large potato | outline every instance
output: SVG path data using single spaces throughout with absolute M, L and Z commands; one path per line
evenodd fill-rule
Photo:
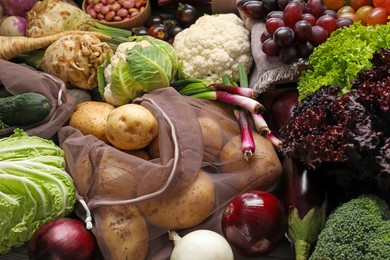
M 202 117 L 198 117 L 198 121 L 200 125 L 202 133 L 203 139 L 204 149 L 205 155 L 205 159 L 209 161 L 215 161 L 219 156 L 222 147 L 223 141 L 223 134 L 222 129 L 219 123 L 215 119 L 203 116 Z
M 248 162 L 245 160 L 241 149 L 241 135 L 238 135 L 232 138 L 222 149 L 220 155 L 220 160 L 222 172 L 232 174 L 231 178 L 229 178 L 230 183 L 229 184 L 239 191 L 249 188 L 257 188 L 265 190 L 271 190 L 277 185 L 280 179 L 282 171 L 282 167 L 273 145 L 268 138 L 264 137 L 253 131 L 253 135 L 256 147 L 254 154 L 250 157 Z
M 78 104 L 69 121 L 69 125 L 81 131 L 85 135 L 93 135 L 99 139 L 108 142 L 105 132 L 108 114 L 116 108 L 109 103 L 96 101 L 85 101 Z
M 138 104 L 127 104 L 116 108 L 108 115 L 105 133 L 108 139 L 116 148 L 124 150 L 134 150 L 146 147 L 157 134 L 158 132 L 158 123 L 155 117 L 149 110 Z
M 188 228 L 199 224 L 205 220 L 212 211 L 215 199 L 215 194 L 214 185 L 211 179 L 206 172 L 200 170 L 198 177 L 189 186 L 181 192 L 170 197 L 157 200 L 152 200 L 138 204 L 137 204 L 141 212 L 147 221 L 155 226 L 171 230 Z
M 135 205 L 117 205 L 113 206 L 102 206 L 96 209 L 100 217 L 97 221 L 98 227 L 100 230 L 99 234 L 100 242 L 99 246 L 106 248 L 109 254 L 105 253 L 104 255 L 106 259 L 115 260 L 141 260 L 146 259 L 149 247 L 149 234 L 146 222 Z

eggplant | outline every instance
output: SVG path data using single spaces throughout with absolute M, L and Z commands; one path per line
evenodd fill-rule
M 328 202 L 326 192 L 321 180 L 322 175 L 315 170 L 309 169 L 299 161 L 285 157 L 282 162 L 283 170 L 284 192 L 284 204 L 288 222 L 287 235 L 291 242 L 294 244 L 296 260 L 304 260 L 308 259 L 313 246 L 316 242 L 319 234 L 324 227 L 327 215 Z

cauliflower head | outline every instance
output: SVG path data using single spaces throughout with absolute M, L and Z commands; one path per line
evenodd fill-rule
M 176 35 L 173 44 L 179 61 L 182 67 L 182 72 L 188 77 L 198 78 L 217 83 L 221 83 L 223 75 L 227 76 L 234 81 L 238 81 L 239 77 L 238 68 L 238 64 L 243 64 L 248 73 L 252 65 L 253 61 L 250 40 L 250 31 L 245 27 L 243 21 L 235 14 L 230 13 L 226 14 L 203 15 L 192 25 Z

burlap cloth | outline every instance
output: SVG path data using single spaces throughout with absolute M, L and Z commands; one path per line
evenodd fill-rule
M 238 12 L 238 13 L 244 22 L 245 26 L 251 31 L 251 46 L 254 63 L 250 74 L 249 83 L 250 87 L 259 90 L 260 94 L 267 91 L 271 85 L 283 84 L 284 83 L 296 82 L 304 69 L 307 67 L 307 60 L 301 59 L 290 64 L 285 64 L 280 61 L 278 57 L 271 57 L 264 54 L 262 50 L 262 45 L 260 40 L 260 36 L 265 29 L 265 19 L 258 20 L 250 19 L 242 14 L 242 12 Z M 235 0 L 236 4 L 239 0 Z
M 17 64 L 4 60 L 0 60 L 0 86 L 3 86 L 9 92 L 14 95 L 21 94 L 27 92 L 34 92 L 39 93 L 45 96 L 50 100 L 51 106 L 51 110 L 48 116 L 43 121 L 36 124 L 20 127 L 26 131 L 30 136 L 37 136 L 48 139 L 51 139 L 57 132 L 69 119 L 75 108 L 75 99 L 68 94 L 64 82 L 53 76 L 35 69 L 26 65 Z M 17 126 L 13 126 L 0 131 L 0 138 L 2 137 L 9 136 Z

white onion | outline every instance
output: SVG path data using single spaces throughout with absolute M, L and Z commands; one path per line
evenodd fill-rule
M 170 257 L 170 260 L 200 260 L 198 259 L 207 260 L 233 260 L 234 258 L 232 249 L 226 239 L 221 235 L 216 232 L 208 230 L 203 229 L 191 232 L 182 237 L 181 237 L 174 231 L 169 231 L 170 240 L 173 240 L 174 244 L 174 248 Z

